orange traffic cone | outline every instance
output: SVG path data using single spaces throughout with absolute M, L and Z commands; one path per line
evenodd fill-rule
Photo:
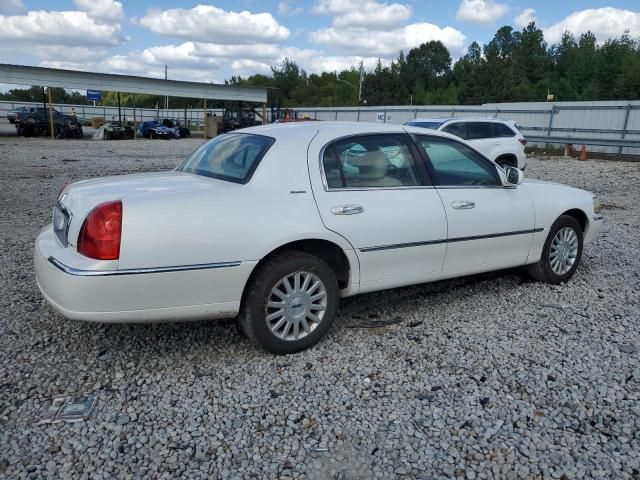
M 582 161 L 586 161 L 587 159 L 586 148 L 584 144 L 583 143 L 579 159 Z

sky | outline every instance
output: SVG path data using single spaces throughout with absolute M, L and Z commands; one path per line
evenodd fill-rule
M 145 0 L 127 1 L 105 0 L 0 0 L 0 63 L 6 63 L 147 76 L 163 78 L 165 64 L 171 79 L 220 83 L 234 75 L 247 76 L 256 73 L 268 73 L 286 57 L 295 61 L 308 73 L 341 70 L 363 62 L 366 69 L 372 69 L 380 58 L 385 64 L 396 58 L 400 50 L 407 51 L 428 40 L 440 40 L 448 47 L 454 59 L 459 58 L 473 41 L 483 44 L 491 40 L 498 27 L 508 24 L 519 30 L 532 21 L 542 28 L 548 43 L 557 43 L 566 29 L 578 35 L 590 29 L 600 43 L 627 31 L 640 39 L 640 0 L 403 0 L 285 0 L 183 1 Z

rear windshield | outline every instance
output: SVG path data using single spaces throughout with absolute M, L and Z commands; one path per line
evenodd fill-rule
M 243 184 L 247 183 L 264 155 L 274 142 L 274 138 L 253 134 L 234 133 L 221 135 L 205 143 L 191 154 L 176 170 L 181 172 L 190 173 Z
M 411 121 L 406 124 L 406 125 L 411 126 L 425 128 L 429 129 L 436 130 L 444 123 L 442 122 L 428 121 Z

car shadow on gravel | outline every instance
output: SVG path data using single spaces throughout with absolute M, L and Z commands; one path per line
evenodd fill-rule
M 156 356 L 163 357 L 165 361 L 170 357 L 178 358 L 187 355 L 195 357 L 202 355 L 211 360 L 244 354 L 271 356 L 252 344 L 238 332 L 234 319 L 212 320 L 149 324 L 100 324 L 69 321 L 56 313 L 50 312 L 58 318 L 59 335 L 63 338 L 74 339 L 66 347 L 78 354 L 100 357 L 106 354 L 126 357 L 128 361 Z M 369 293 L 343 299 L 338 312 L 338 316 L 329 336 L 342 335 L 345 328 L 381 328 L 404 323 L 411 325 L 415 320 L 411 314 L 417 303 L 436 311 L 439 307 L 460 301 L 462 309 L 468 295 L 486 296 L 495 294 L 496 289 L 512 291 L 520 285 L 532 282 L 519 268 L 447 280 Z

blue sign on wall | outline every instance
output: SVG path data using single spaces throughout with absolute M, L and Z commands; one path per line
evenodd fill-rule
M 86 95 L 86 96 L 88 100 L 97 101 L 101 100 L 102 95 L 102 91 L 98 90 L 87 90 Z

